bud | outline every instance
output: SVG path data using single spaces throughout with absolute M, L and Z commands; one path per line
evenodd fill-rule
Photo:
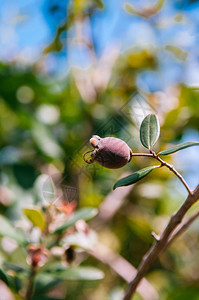
M 84 161 L 88 162 L 86 163 L 91 163 L 96 162 L 104 167 L 112 169 L 115 169 L 120 168 L 127 164 L 131 159 L 132 155 L 132 151 L 126 143 L 122 140 L 114 137 L 110 137 L 100 138 L 99 136 L 95 135 L 90 139 L 90 144 L 96 149 L 92 151 L 89 151 L 92 153 L 90 154 L 91 158 Z M 84 158 L 86 154 L 85 152 L 84 156 Z
M 28 255 L 27 260 L 28 264 L 29 264 L 34 268 L 43 266 L 46 263 L 48 259 L 49 253 L 48 249 L 47 249 L 41 245 L 28 244 Z

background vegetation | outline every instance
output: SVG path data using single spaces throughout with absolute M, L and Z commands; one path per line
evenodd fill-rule
M 192 140 L 199 140 L 198 48 L 198 1 L 140 1 L 127 4 L 122 1 L 53 1 L 21 2 L 17 4 L 10 1 L 1 3 L 0 97 L 0 254 L 1 273 L 0 290 L 5 299 L 75 299 L 88 300 L 119 299 L 121 291 L 132 276 L 132 266 L 137 267 L 141 259 L 154 241 L 151 232 L 160 233 L 171 215 L 185 199 L 187 192 L 178 179 L 163 169 L 154 172 L 134 186 L 112 190 L 114 184 L 120 176 L 151 164 L 150 158 L 134 158 L 130 164 L 119 170 L 109 170 L 94 164 L 86 165 L 81 156 L 91 148 L 88 142 L 92 134 L 118 137 L 126 141 L 134 152 L 145 152 L 139 140 L 139 123 L 149 113 L 157 113 L 161 124 L 161 136 L 155 149 L 164 149 L 170 144 Z M 198 269 L 199 255 L 199 221 L 195 221 L 191 228 L 164 253 L 147 275 L 147 285 L 140 288 L 134 299 L 199 299 L 199 273 Z M 196 188 L 199 176 L 199 164 L 198 147 L 192 147 L 168 158 L 184 176 L 191 188 Z M 198 210 L 197 203 L 190 213 Z M 82 219 L 86 220 L 93 219 L 87 225 Z

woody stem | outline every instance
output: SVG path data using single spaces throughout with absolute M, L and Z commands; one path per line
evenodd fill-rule
M 187 190 L 190 196 L 191 194 L 192 196 L 192 192 L 188 185 L 182 176 L 174 167 L 174 166 L 161 159 L 158 155 L 159 154 L 157 154 L 151 150 L 150 151 L 153 155 L 155 159 L 157 159 L 160 163 L 161 161 L 161 165 L 164 166 L 165 166 L 177 176 L 181 181 Z
M 30 273 L 29 281 L 26 294 L 26 300 L 31 300 L 33 295 L 34 287 L 34 281 L 36 273 L 36 270 L 32 265 Z
M 187 190 L 190 195 L 192 194 L 192 192 L 188 185 L 180 173 L 170 164 L 160 158 L 155 152 L 150 149 L 150 154 L 146 153 L 131 153 L 131 156 L 145 156 L 154 158 L 160 162 L 161 164 L 161 166 L 165 166 L 177 176 L 181 181 Z

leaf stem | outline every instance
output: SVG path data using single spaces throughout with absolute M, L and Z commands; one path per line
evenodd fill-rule
M 153 154 L 143 153 L 134 153 L 132 152 L 131 156 L 141 156 L 154 157 Z
M 24 299 L 28 300 L 31 300 L 33 295 L 34 287 L 34 281 L 36 273 L 36 270 L 32 265 L 29 279 L 28 288 L 27 286 L 26 298 Z
M 184 185 L 190 195 L 192 195 L 192 192 L 188 185 L 180 173 L 170 164 L 164 161 L 160 158 L 157 155 L 156 159 L 161 162 L 162 165 L 167 167 L 171 171 L 179 178 Z
M 150 154 L 144 153 L 132 153 L 131 156 L 145 156 L 154 158 L 160 162 L 161 164 L 162 165 L 158 167 L 161 167 L 166 166 L 169 170 L 173 172 L 181 181 L 187 190 L 190 195 L 192 195 L 192 192 L 188 185 L 182 176 L 174 167 L 174 166 L 161 159 L 155 152 L 150 149 Z

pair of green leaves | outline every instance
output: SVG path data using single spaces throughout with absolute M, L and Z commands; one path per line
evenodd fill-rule
M 150 114 L 146 116 L 142 122 L 140 129 L 140 138 L 142 145 L 146 148 L 150 150 L 152 150 L 153 145 L 154 146 L 158 139 L 160 134 L 160 127 L 158 119 L 156 115 L 154 114 Z M 158 167 L 156 166 L 149 166 L 134 173 L 126 177 L 121 179 L 114 185 L 113 189 L 117 189 L 115 188 L 122 186 L 127 186 L 131 184 L 133 184 L 140 180 L 146 176 L 153 170 Z M 169 148 L 162 151 L 157 154 L 159 155 L 168 155 L 174 153 L 178 151 L 192 146 L 199 145 L 199 142 L 186 142 Z

